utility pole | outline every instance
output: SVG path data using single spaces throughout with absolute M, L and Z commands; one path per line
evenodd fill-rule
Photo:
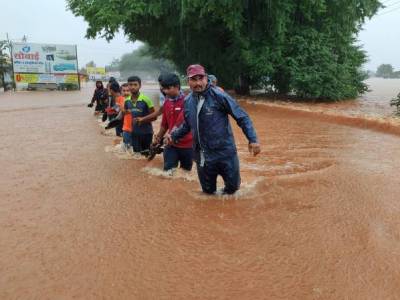
M 6 86 L 4 78 L 5 78 L 5 67 L 7 63 L 6 58 L 3 54 L 3 44 L 1 44 L 0 47 L 0 82 L 5 92 L 6 90 Z
M 13 46 L 11 40 L 10 41 L 8 33 L 6 33 L 6 37 L 10 54 L 11 64 L 12 74 L 11 74 L 13 90 L 15 91 L 16 90 L 15 75 L 14 71 L 13 54 Z
M 80 92 L 81 89 L 81 83 L 80 76 L 79 67 L 78 58 L 77 49 L 77 45 L 75 45 L 75 52 L 77 67 L 76 65 L 77 69 L 78 83 L 78 88 Z

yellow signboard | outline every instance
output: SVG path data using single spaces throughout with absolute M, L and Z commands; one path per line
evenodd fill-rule
M 106 74 L 106 72 L 105 67 L 87 67 L 86 70 L 87 70 L 87 74 L 89 75 L 93 74 L 94 75 L 101 75 L 105 76 Z
M 78 82 L 78 75 L 72 74 L 70 75 L 64 75 L 64 83 L 73 83 L 77 84 Z
M 16 83 L 38 83 L 39 81 L 39 74 L 15 74 L 15 79 Z
M 58 84 L 63 83 L 67 83 L 78 84 L 78 75 L 76 74 L 67 74 L 63 75 L 55 74 L 42 74 L 20 73 L 16 73 L 15 76 L 15 82 L 18 84 L 22 84 L 43 83 L 56 83 Z

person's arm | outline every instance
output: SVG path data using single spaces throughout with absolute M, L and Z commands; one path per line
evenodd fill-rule
M 131 112 L 128 106 L 128 102 L 126 101 L 124 101 L 123 106 L 122 104 L 121 110 L 124 115 Z
M 91 100 L 91 104 L 93 104 L 96 100 L 95 99 L 96 93 L 96 89 L 94 92 Z
M 152 107 L 152 112 L 148 115 L 137 119 L 140 119 L 140 122 L 144 123 L 148 122 L 152 122 L 156 120 L 157 120 L 158 116 L 160 116 L 162 113 L 163 111 L 161 106 L 158 110 L 156 110 L 153 108 Z M 150 110 L 151 112 L 151 109 Z
M 153 114 L 155 114 L 154 104 L 153 103 L 151 99 L 147 97 L 144 97 L 143 101 L 145 102 L 149 110 L 149 114 L 143 117 L 141 117 L 137 118 L 137 121 L 139 124 L 144 123 L 149 123 L 153 122 L 156 118 L 154 120 Z M 151 116 L 153 117 L 148 117 Z
M 111 107 L 115 110 L 114 111 L 118 113 L 119 111 L 120 113 L 121 108 L 119 104 L 117 103 L 116 103 Z
M 165 114 L 162 115 L 162 120 L 160 125 L 160 129 L 158 133 L 155 135 L 154 139 L 156 144 L 162 143 L 161 142 L 164 136 L 167 132 L 169 127 L 168 125 L 167 118 Z
M 119 112 L 122 111 L 123 111 L 123 109 L 124 103 L 122 101 L 120 96 L 117 96 L 115 100 L 115 104 L 114 107 L 115 111 Z
M 176 144 L 178 144 L 180 139 L 182 138 L 191 131 L 191 128 L 188 121 L 189 119 L 189 110 L 187 107 L 187 102 L 185 103 L 184 116 L 184 122 L 177 128 L 172 131 L 170 136 L 167 136 L 167 142 L 171 144 L 173 142 Z
M 107 102 L 109 97 L 107 89 L 104 89 L 102 95 L 102 100 L 105 102 Z
M 228 114 L 229 114 L 234 118 L 238 125 L 242 130 L 249 142 L 249 151 L 256 155 L 260 152 L 260 144 L 259 146 L 257 135 L 252 122 L 249 116 L 238 104 L 234 99 L 224 92 L 221 99 L 224 107 Z
M 168 129 L 162 126 L 160 126 L 159 132 L 156 134 L 154 138 L 155 138 L 155 142 L 156 144 L 160 144 L 161 143 L 163 138 L 166 133 L 167 133 Z
M 159 100 L 159 106 L 162 108 L 164 104 L 165 100 L 165 95 L 161 92 L 160 91 Z
M 108 92 L 106 89 L 104 92 L 103 98 L 103 102 L 105 106 L 108 106 L 109 102 L 109 97 Z
M 95 98 L 96 94 L 96 90 L 95 90 L 90 103 L 86 106 L 91 107 L 93 107 L 94 102 L 96 101 Z

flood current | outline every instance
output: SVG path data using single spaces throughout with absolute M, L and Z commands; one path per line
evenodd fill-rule
M 27 92 L 0 94 L 0 299 L 400 299 L 400 131 L 388 101 L 400 91 L 400 81 L 370 80 L 372 92 L 358 100 L 341 103 L 312 105 L 297 103 L 268 102 L 247 98 L 240 102 L 252 117 L 262 145 L 262 153 L 255 158 L 249 155 L 245 138 L 233 121 L 241 166 L 242 188 L 235 196 L 204 196 L 201 192 L 195 171 L 162 173 L 162 158 L 158 155 L 152 162 L 127 156 L 119 151 L 116 137 L 107 133 L 87 106 L 92 90 L 91 85 L 78 92 Z M 156 99 L 157 87 L 144 87 L 144 91 Z

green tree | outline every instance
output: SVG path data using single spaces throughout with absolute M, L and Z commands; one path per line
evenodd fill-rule
M 118 71 L 119 71 L 120 61 L 119 59 L 114 58 L 110 64 L 105 66 L 107 72 Z
M 174 72 L 176 68 L 171 62 L 165 59 L 155 58 L 150 51 L 148 46 L 145 45 L 127 54 L 124 54 L 119 61 L 114 63 L 118 63 L 117 70 L 120 71 L 123 77 L 126 77 L 134 73 L 139 74 L 148 74 L 155 78 L 161 72 Z
M 367 89 L 363 81 L 365 75 L 360 68 L 365 61 L 365 53 L 355 44 L 356 36 L 365 20 L 373 16 L 381 6 L 379 0 L 301 0 L 178 0 L 139 0 L 133 1 L 111 0 L 68 0 L 69 7 L 75 15 L 84 17 L 89 24 L 87 37 L 94 38 L 99 35 L 107 39 L 112 39 L 117 31 L 122 29 L 131 41 L 140 40 L 146 42 L 152 54 L 172 60 L 182 73 L 188 64 L 197 62 L 204 64 L 210 73 L 217 74 L 222 84 L 227 88 L 234 87 L 241 93 L 248 93 L 250 86 L 261 81 L 272 86 L 279 93 L 293 93 L 301 97 L 338 99 L 355 97 Z
M 392 78 L 400 78 L 400 71 L 397 71 L 393 72 L 393 74 Z
M 388 64 L 382 64 L 377 68 L 376 75 L 377 77 L 390 78 L 392 78 L 394 70 L 392 65 Z
M 90 61 L 86 64 L 86 68 L 91 67 L 96 67 L 96 65 L 94 61 Z

